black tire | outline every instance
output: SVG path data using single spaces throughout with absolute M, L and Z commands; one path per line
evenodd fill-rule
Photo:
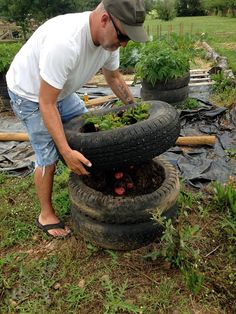
M 142 81 L 142 87 L 146 90 L 157 90 L 162 91 L 173 90 L 181 88 L 185 86 L 188 86 L 190 79 L 190 72 L 188 72 L 182 77 L 170 80 L 164 81 L 157 81 L 154 86 L 149 82 L 145 80 Z
M 120 197 L 109 195 L 105 195 L 102 193 L 87 186 L 84 182 L 82 178 L 73 173 L 71 173 L 69 181 L 69 194 L 70 200 L 75 212 L 76 208 L 80 212 L 89 216 L 93 219 L 103 222 L 110 223 L 133 223 L 150 221 L 154 213 L 157 213 L 157 209 L 160 214 L 163 213 L 175 204 L 176 204 L 180 188 L 178 176 L 174 167 L 167 161 L 160 157 L 153 159 L 153 164 L 157 167 L 161 168 L 164 180 L 161 186 L 154 192 L 140 196 L 126 196 Z
M 108 224 L 102 223 L 92 219 L 91 218 L 80 213 L 77 209 L 72 206 L 71 211 L 72 218 L 75 232 L 79 232 L 85 239 L 94 244 L 108 249 L 121 250 L 133 250 L 147 245 L 153 242 L 158 242 L 159 241 L 164 230 L 163 226 L 153 221 L 137 224 Z M 177 215 L 177 206 L 174 206 L 166 212 L 164 216 L 169 219 L 169 218 L 174 219 Z
M 187 99 L 189 93 L 189 89 L 188 85 L 190 80 L 190 72 L 189 72 L 184 75 L 185 76 L 179 78 L 166 81 L 166 82 L 159 81 L 158 80 L 154 86 L 145 80 L 143 80 L 141 90 L 141 97 L 144 101 L 149 100 L 158 100 L 167 102 L 173 105 L 182 103 L 183 102 Z
M 112 130 L 98 132 L 84 133 L 80 133 L 85 121 L 85 117 L 75 117 L 64 125 L 65 133 L 69 144 L 71 148 L 79 151 L 87 157 L 92 162 L 93 166 L 89 171 L 93 171 L 93 169 L 109 169 L 114 168 L 114 164 L 118 168 L 126 164 L 139 164 L 151 159 L 161 154 L 174 145 L 180 132 L 180 128 L 179 115 L 173 107 L 167 103 L 156 101 L 150 101 L 149 118 L 135 124 Z M 131 106 L 123 106 L 123 107 L 94 111 L 89 114 L 92 115 L 100 116 L 111 112 L 116 113 L 126 109 Z
M 177 89 L 167 90 L 157 90 L 159 89 L 153 90 L 146 89 L 143 87 L 141 87 L 141 97 L 144 101 L 149 100 L 158 100 L 167 102 L 171 104 L 177 104 L 182 102 L 186 100 L 188 96 L 189 92 L 189 86 L 185 86 Z

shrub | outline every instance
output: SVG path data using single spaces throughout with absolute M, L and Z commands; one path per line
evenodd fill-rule
M 176 6 L 175 0 L 158 0 L 157 3 L 157 11 L 160 19 L 163 20 L 168 21 L 173 19 L 176 17 L 176 13 L 175 4 Z
M 5 73 L 6 73 L 9 68 L 10 65 L 16 54 L 20 49 L 22 47 L 22 43 L 3 43 L 5 44 L 0 44 L 0 72 Z

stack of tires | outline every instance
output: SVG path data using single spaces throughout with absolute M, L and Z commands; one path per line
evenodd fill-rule
M 152 99 L 164 101 L 170 104 L 175 105 L 179 105 L 183 103 L 188 97 L 189 93 L 189 86 L 188 86 L 190 79 L 190 72 L 188 72 L 182 77 L 165 81 L 157 81 L 154 86 L 149 82 L 145 80 L 142 81 L 141 94 L 141 96 L 144 101 L 147 100 L 154 100 Z
M 118 169 L 126 165 L 137 165 L 152 160 L 152 167 L 161 169 L 162 179 L 162 185 L 151 193 L 131 197 L 127 196 L 118 197 L 113 195 L 107 195 L 88 186 L 85 182 L 84 178 L 72 173 L 69 180 L 69 193 L 71 204 L 71 211 L 72 219 L 75 229 L 89 241 L 95 244 L 106 248 L 120 250 L 132 250 L 149 244 L 160 239 L 164 227 L 152 218 L 156 216 L 160 216 L 173 219 L 177 214 L 177 200 L 179 193 L 179 182 L 177 173 L 174 167 L 162 157 L 156 157 L 174 145 L 180 131 L 179 117 L 177 111 L 169 104 L 159 101 L 150 101 L 149 118 L 131 125 L 112 130 L 92 133 L 81 133 L 85 120 L 83 116 L 74 118 L 64 125 L 65 134 L 71 147 L 81 152 L 92 162 L 94 171 L 101 170 Z M 122 110 L 126 110 L 128 106 L 123 107 L 94 111 L 90 115 L 103 115 L 109 112 L 118 113 Z

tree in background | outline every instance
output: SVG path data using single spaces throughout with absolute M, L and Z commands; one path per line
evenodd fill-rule
M 91 10 L 95 9 L 97 5 L 102 1 L 100 0 L 74 0 L 75 5 L 77 12 L 91 11 Z
M 204 10 L 202 6 L 202 0 L 177 0 L 176 7 L 178 16 L 197 16 L 204 15 Z
M 0 10 L 2 18 L 3 18 L 10 22 L 15 22 L 17 26 L 20 26 L 22 30 L 25 41 L 34 29 L 31 29 L 32 24 L 36 26 L 41 24 L 46 20 L 54 16 L 67 13 L 76 11 L 74 0 L 14 0 L 0 0 Z
M 147 13 L 148 13 L 153 10 L 156 9 L 156 0 L 145 0 L 145 8 Z
M 204 8 L 208 13 L 208 14 L 212 14 L 225 16 L 228 15 L 235 16 L 236 14 L 236 0 L 202 0 L 202 4 Z
M 32 3 L 32 14 L 35 20 L 36 20 L 40 23 L 41 23 L 50 18 L 54 17 L 58 15 L 75 12 L 76 8 L 75 4 L 73 0 L 33 0 Z
M 7 20 L 11 22 L 16 22 L 16 25 L 20 26 L 22 30 L 25 41 L 26 40 L 28 29 L 29 21 L 31 17 L 31 12 L 33 4 L 31 0 L 0 0 L 0 7 L 1 17 L 3 17 Z
M 176 16 L 176 0 L 158 0 L 156 4 L 156 8 L 158 13 L 159 18 L 162 20 L 168 21 L 174 19 Z

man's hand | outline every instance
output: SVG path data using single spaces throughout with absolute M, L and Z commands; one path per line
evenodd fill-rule
M 80 176 L 81 175 L 87 175 L 90 173 L 84 168 L 83 164 L 87 166 L 87 167 L 91 167 L 92 165 L 90 161 L 86 158 L 81 153 L 76 150 L 72 150 L 72 149 L 70 150 L 62 155 L 62 156 L 68 167 L 71 170 Z
M 87 175 L 90 173 L 84 168 L 83 164 L 89 167 L 93 166 L 92 165 L 91 162 L 87 159 L 79 152 L 71 149 L 71 150 L 66 153 L 65 153 L 62 155 L 69 169 L 70 169 L 78 175 Z

